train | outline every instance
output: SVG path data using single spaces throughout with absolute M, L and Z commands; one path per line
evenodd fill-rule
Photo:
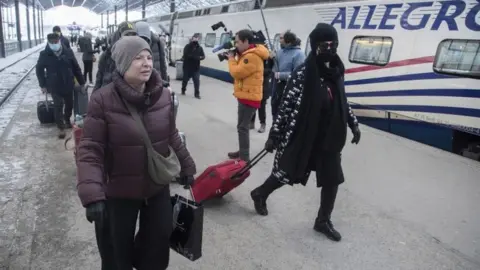
M 194 34 L 201 34 L 201 43 L 207 58 L 201 62 L 201 74 L 228 82 L 232 81 L 226 62 L 220 62 L 216 54 L 212 52 L 213 48 L 230 40 L 235 32 L 244 29 L 260 30 L 267 35 L 271 50 L 280 50 L 279 34 L 290 29 L 302 40 L 302 48 L 308 55 L 309 49 L 308 35 L 318 22 L 330 23 L 337 29 L 339 36 L 338 52 L 346 67 L 345 82 L 348 99 L 361 123 L 429 145 L 480 161 L 480 0 L 412 0 L 408 1 L 390 0 L 331 1 L 311 0 L 288 1 L 284 0 L 242 0 L 150 17 L 145 20 L 158 32 L 169 32 L 169 62 L 173 65 L 182 58 L 183 48 Z M 222 21 L 226 29 L 212 30 L 212 25 Z

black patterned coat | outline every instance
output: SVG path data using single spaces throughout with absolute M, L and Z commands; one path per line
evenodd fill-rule
M 292 185 L 297 183 L 306 184 L 311 172 L 310 166 L 304 173 L 302 179 L 290 179 L 287 173 L 280 167 L 280 161 L 283 157 L 284 151 L 291 141 L 296 128 L 296 122 L 302 100 L 302 96 L 304 87 L 305 75 L 305 66 L 303 63 L 291 74 L 287 82 L 282 100 L 280 101 L 278 114 L 274 121 L 270 131 L 269 137 L 275 141 L 276 148 L 276 152 L 272 171 L 272 175 L 279 181 L 283 183 Z M 345 107 L 347 111 L 347 119 L 348 125 L 351 129 L 355 125 L 359 124 L 352 110 L 345 97 L 344 96 Z M 341 91 L 344 93 L 343 78 L 342 79 Z M 288 157 L 292 159 L 296 157 Z

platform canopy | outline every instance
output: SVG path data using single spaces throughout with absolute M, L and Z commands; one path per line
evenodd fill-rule
M 31 6 L 33 2 L 42 9 L 47 10 L 58 6 L 79 7 L 83 7 L 90 10 L 95 13 L 100 14 L 105 13 L 108 11 L 113 12 L 116 5 L 118 11 L 125 9 L 127 2 L 126 0 L 19 0 L 19 2 L 25 4 L 26 1 L 29 1 L 29 6 Z M 187 9 L 203 7 L 232 1 L 226 0 L 175 0 L 175 10 L 185 10 Z M 146 6 L 147 6 L 146 11 L 148 11 L 162 14 L 170 12 L 170 0 L 145 0 Z M 142 7 L 142 0 L 128 0 L 128 11 L 141 11 Z M 1 1 L 8 5 L 14 4 L 14 0 Z

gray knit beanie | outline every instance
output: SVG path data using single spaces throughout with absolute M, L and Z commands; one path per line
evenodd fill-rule
M 123 76 L 124 74 L 129 68 L 132 62 L 137 55 L 143 50 L 148 50 L 152 54 L 149 44 L 143 39 L 137 36 L 123 36 L 113 45 L 112 50 L 112 58 L 115 63 L 117 71 Z

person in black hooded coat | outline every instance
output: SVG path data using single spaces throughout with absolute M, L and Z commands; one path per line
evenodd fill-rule
M 321 205 L 314 226 L 315 230 L 324 234 L 331 240 L 341 241 L 341 234 L 335 230 L 331 221 L 331 217 L 339 185 L 345 181 L 341 165 L 341 153 L 346 141 L 348 124 L 354 136 L 352 143 L 358 143 L 360 139 L 360 132 L 357 120 L 347 101 L 344 84 L 344 65 L 336 52 L 338 45 L 338 38 L 336 30 L 330 25 L 321 23 L 309 34 L 311 51 L 303 64 L 294 70 L 288 80 L 280 105 L 278 114 L 271 128 L 265 147 L 269 152 L 276 151 L 272 173 L 262 185 L 252 191 L 251 194 L 257 214 L 268 215 L 266 200 L 271 193 L 285 184 L 306 184 L 311 171 L 316 171 L 317 187 L 322 187 L 321 196 Z

